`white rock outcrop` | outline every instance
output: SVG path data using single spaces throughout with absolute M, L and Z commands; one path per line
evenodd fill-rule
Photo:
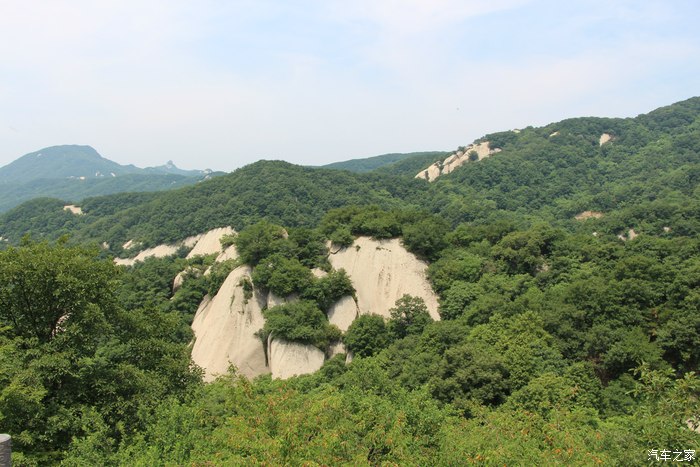
M 420 178 L 431 182 L 438 178 L 440 175 L 447 174 L 453 171 L 458 167 L 470 161 L 470 157 L 476 154 L 476 160 L 481 160 L 501 151 L 500 148 L 491 149 L 488 141 L 477 144 L 472 144 L 468 146 L 463 150 L 459 150 L 440 162 L 436 162 L 424 170 L 418 173 L 414 178 Z
M 588 210 L 580 213 L 575 216 L 574 215 L 575 220 L 582 221 L 582 220 L 586 220 L 592 218 L 600 218 L 604 217 L 604 213 L 597 211 L 592 211 Z
M 638 234 L 634 229 L 630 228 L 627 233 L 622 233 L 617 236 L 617 238 L 624 241 L 633 240 L 638 236 Z
M 131 266 L 137 262 L 142 261 L 150 257 L 162 258 L 176 254 L 179 248 L 183 247 L 192 249 L 186 257 L 191 258 L 198 255 L 205 255 L 218 253 L 221 255 L 228 252 L 228 255 L 237 257 L 235 247 L 230 251 L 222 252 L 222 248 L 219 240 L 223 235 L 235 233 L 231 227 L 225 227 L 212 230 L 206 233 L 185 238 L 185 239 L 174 244 L 167 244 L 161 245 L 141 251 L 133 258 L 115 258 L 114 262 L 119 265 Z M 122 245 L 122 249 L 131 249 L 140 245 L 132 239 Z
M 607 133 L 602 133 L 599 139 L 599 146 L 601 146 L 608 142 L 612 140 L 612 135 L 611 135 Z
M 359 308 L 356 302 L 352 296 L 344 296 L 327 311 L 327 316 L 330 323 L 338 327 L 341 331 L 345 332 L 356 318 L 359 316 Z
M 439 320 L 437 296 L 433 291 L 426 277 L 427 264 L 417 258 L 402 246 L 399 239 L 375 240 L 368 237 L 358 237 L 352 246 L 341 249 L 336 253 L 329 256 L 330 263 L 336 269 L 345 269 L 356 290 L 357 302 L 359 314 L 376 314 L 389 318 L 389 310 L 394 307 L 396 301 L 405 294 L 423 298 L 433 320 Z
M 78 215 L 82 215 L 84 214 L 81 208 L 81 207 L 74 205 L 67 205 L 63 207 L 63 210 L 66 211 L 70 212 L 73 214 Z
M 237 259 L 239 256 L 236 248 L 235 245 L 229 245 L 223 252 L 218 255 L 215 261 L 218 262 L 222 262 L 231 259 Z
M 220 374 L 226 373 L 230 365 L 235 365 L 240 373 L 250 378 L 270 372 L 275 379 L 316 372 L 326 360 L 326 354 L 314 346 L 276 339 L 272 335 L 265 346 L 255 334 L 265 325 L 262 309 L 295 300 L 295 296 L 281 297 L 255 290 L 247 300 L 241 283 L 245 279 L 251 280 L 252 269 L 248 266 L 240 266 L 231 272 L 215 296 L 204 300 L 197 311 L 192 326 L 195 336 L 192 352 L 193 361 L 205 370 L 205 380 L 210 381 Z M 357 300 L 350 296 L 343 297 L 328 310 L 328 321 L 345 331 L 360 314 L 374 313 L 388 318 L 395 302 L 405 294 L 423 298 L 433 319 L 439 320 L 437 297 L 431 288 L 426 276 L 427 265 L 405 249 L 399 239 L 375 240 L 368 237 L 358 237 L 352 246 L 331 252 L 328 260 L 335 269 L 345 269 L 355 288 Z M 337 343 L 329 349 L 328 357 L 346 352 L 342 344 Z
M 131 266 L 137 262 L 141 262 L 150 257 L 160 258 L 175 255 L 180 246 L 181 245 L 177 244 L 175 245 L 161 245 L 141 251 L 138 255 L 133 258 L 115 258 L 114 261 L 117 265 L 122 265 Z
M 192 267 L 187 267 L 176 275 L 173 281 L 172 288 L 172 292 L 174 293 L 181 288 L 184 283 L 185 279 L 189 277 L 198 277 L 203 274 L 199 269 Z
M 272 378 L 285 379 L 298 375 L 302 375 L 312 373 L 320 369 L 325 361 L 325 353 L 311 345 L 285 341 L 280 339 L 272 339 L 269 342 L 268 353 Z
M 235 365 L 240 373 L 250 378 L 271 372 L 266 363 L 264 345 L 255 333 L 264 327 L 263 307 L 267 302 L 267 297 L 254 291 L 252 297 L 246 299 L 241 282 L 245 277 L 250 280 L 251 268 L 247 266 L 240 266 L 231 272 L 222 285 L 215 297 L 204 300 L 197 311 L 192 324 L 195 339 L 192 350 L 192 360 L 205 370 L 205 381 L 211 381 L 218 375 L 226 373 L 230 364 Z
M 328 359 L 330 359 L 337 355 L 342 354 L 346 354 L 347 356 L 347 350 L 345 346 L 342 342 L 334 342 L 336 343 L 330 345 L 327 353 Z
M 200 236 L 198 236 L 196 243 L 187 256 L 188 259 L 197 256 L 203 256 L 213 254 L 221 254 L 223 250 L 220 240 L 224 235 L 231 235 L 235 233 L 231 227 L 224 227 L 211 230 Z

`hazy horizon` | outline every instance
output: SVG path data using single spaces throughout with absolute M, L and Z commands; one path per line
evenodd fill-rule
M 195 2 L 155 0 L 145 4 L 130 0 L 111 3 L 61 0 L 49 3 L 32 1 L 3 3 L 0 13 L 0 166 L 45 147 L 66 144 L 91 145 L 104 157 L 126 165 L 158 166 L 171 159 L 178 167 L 229 171 L 260 159 L 281 159 L 308 166 L 389 153 L 455 149 L 487 133 L 583 116 L 632 117 L 700 94 L 700 34 L 695 25 L 700 6 L 694 1 L 586 1 L 470 0 L 302 1 L 293 3 L 276 1 Z

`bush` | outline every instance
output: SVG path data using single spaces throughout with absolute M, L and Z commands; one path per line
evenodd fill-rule
M 296 259 L 289 259 L 280 254 L 275 254 L 261 261 L 255 268 L 252 274 L 252 279 L 255 285 L 267 289 L 280 296 L 284 297 L 294 293 L 300 293 L 308 288 L 311 284 L 313 280 L 313 273 Z
M 301 298 L 315 301 L 319 308 L 326 311 L 336 302 L 345 296 L 354 296 L 355 290 L 349 277 L 343 268 L 339 270 L 333 270 L 325 277 L 314 279 L 311 283 L 301 294 Z
M 433 321 L 432 320 L 423 299 L 419 297 L 413 297 L 406 294 L 396 301 L 395 307 L 390 310 L 391 316 L 387 328 L 389 335 L 396 340 L 410 335 L 417 335 L 421 334 L 426 325 Z
M 315 303 L 308 301 L 299 301 L 273 307 L 263 312 L 266 320 L 260 337 L 265 340 L 271 335 L 275 338 L 280 338 L 288 341 L 314 345 L 325 352 L 331 343 L 339 340 L 342 333 L 337 327 L 329 323 L 324 313 L 316 307 Z
M 383 349 L 387 347 L 390 341 L 388 332 L 384 318 L 378 315 L 371 314 L 369 315 L 363 315 L 354 320 L 348 329 L 343 339 L 346 346 L 355 356 L 366 357 L 374 355 Z

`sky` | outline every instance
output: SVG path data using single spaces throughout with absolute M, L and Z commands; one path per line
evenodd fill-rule
M 0 0 L 0 166 L 28 153 L 56 144 L 90 144 L 103 156 L 123 164 L 154 167 L 172 159 L 178 167 L 230 171 L 260 159 L 279 159 L 308 166 L 388 153 L 454 149 L 490 132 L 540 125 L 578 116 L 630 117 L 700 94 L 700 3 L 695 0 L 351 0 Z

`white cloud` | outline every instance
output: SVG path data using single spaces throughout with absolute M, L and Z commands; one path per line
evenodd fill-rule
M 678 10 L 666 11 L 660 2 L 645 3 L 633 12 L 630 1 L 605 8 L 602 1 L 562 4 L 552 2 L 430 0 L 333 2 L 307 1 L 293 4 L 272 1 L 190 2 L 169 0 L 90 2 L 83 0 L 0 2 L 0 153 L 4 162 L 45 145 L 68 143 L 90 144 L 119 161 L 152 165 L 170 159 L 187 168 L 203 165 L 227 170 L 262 157 L 279 157 L 305 164 L 384 152 L 447 149 L 466 143 L 488 131 L 547 122 L 584 113 L 625 115 L 648 110 L 688 91 L 687 85 L 671 93 L 679 78 L 698 84 L 698 41 L 687 41 L 688 32 L 671 27 L 681 21 Z M 501 28 L 501 19 L 521 15 L 527 35 Z M 521 40 L 537 42 L 522 54 L 512 52 Z M 546 31 L 536 27 L 537 19 L 552 26 Z

